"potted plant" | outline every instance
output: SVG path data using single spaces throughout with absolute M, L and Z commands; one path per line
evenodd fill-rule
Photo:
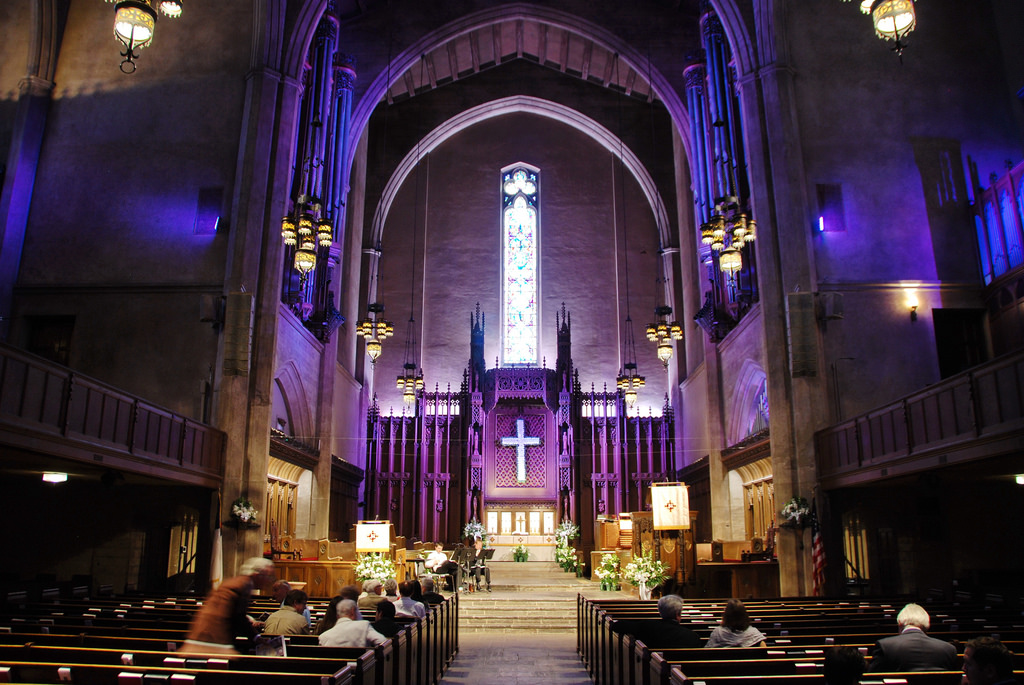
M 249 500 L 244 497 L 238 497 L 232 504 L 230 512 L 230 517 L 227 524 L 239 529 L 250 529 L 259 528 L 260 524 L 257 519 L 258 512 Z
M 466 524 L 463 531 L 463 537 L 472 540 L 479 538 L 483 542 L 483 546 L 487 548 L 487 532 L 483 524 L 474 517 L 471 521 Z
M 667 578 L 668 566 L 662 562 L 654 559 L 652 551 L 647 553 L 638 558 L 633 559 L 623 570 L 623 576 L 629 583 L 637 587 L 639 598 L 643 600 L 649 600 L 653 589 L 663 583 Z
M 781 520 L 780 527 L 798 529 L 802 529 L 810 525 L 810 508 L 805 498 L 795 496 L 789 500 L 781 512 Z
M 594 574 L 601 580 L 601 587 L 603 591 L 619 590 L 620 575 L 621 569 L 619 556 L 614 553 L 605 553 L 601 559 L 600 565 L 594 570 Z
M 514 547 L 512 551 L 513 559 L 516 562 L 526 562 L 529 557 L 529 550 L 524 544 L 520 543 Z
M 372 579 L 383 581 L 392 578 L 396 577 L 395 567 L 391 559 L 387 557 L 382 553 L 367 553 L 358 556 L 354 571 L 357 580 L 361 582 Z

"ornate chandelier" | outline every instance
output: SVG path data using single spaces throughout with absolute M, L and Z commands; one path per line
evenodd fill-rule
M 859 5 L 861 12 L 867 15 L 871 15 L 876 34 L 880 39 L 896 41 L 892 50 L 901 56 L 906 45 L 901 41 L 916 28 L 916 16 L 914 6 L 914 0 L 859 0 Z
M 393 323 L 377 316 L 384 313 L 384 305 L 380 303 L 372 303 L 367 306 L 368 315 L 357 322 L 355 334 L 366 339 L 366 351 L 371 360 L 371 363 L 375 363 L 382 353 L 382 341 L 394 335 L 394 328 Z
M 124 59 L 119 66 L 123 73 L 130 74 L 136 70 L 137 52 L 150 45 L 154 36 L 157 12 L 154 6 L 154 0 L 120 0 L 115 6 L 114 36 L 126 48 L 121 54 Z M 158 6 L 161 13 L 170 18 L 179 18 L 182 13 L 182 0 L 160 0 Z
M 300 274 L 300 288 L 304 288 L 309 273 L 317 266 L 317 246 L 329 248 L 333 241 L 333 227 L 330 220 L 325 216 L 321 216 L 321 206 L 318 198 L 303 194 L 296 200 L 293 211 L 282 219 L 281 232 L 285 246 L 295 248 L 293 266 Z M 303 185 L 307 182 L 305 167 L 303 171 L 304 176 Z
M 741 249 L 756 239 L 756 222 L 748 217 L 735 195 L 720 199 L 715 206 L 714 213 L 708 222 L 702 225 L 702 243 L 709 246 L 718 257 L 719 266 L 731 281 L 735 278 L 735 274 L 743 268 Z
M 672 340 L 683 340 L 683 329 L 678 322 L 669 320 L 673 310 L 669 305 L 658 305 L 655 310 L 657 320 L 653 323 L 647 324 L 646 335 L 649 340 L 657 344 L 657 355 L 659 359 L 667 367 L 674 353 L 672 344 Z

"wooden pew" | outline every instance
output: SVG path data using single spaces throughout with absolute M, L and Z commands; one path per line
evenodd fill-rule
M 190 685 L 353 685 L 354 669 L 350 663 L 328 673 L 299 673 L 283 671 L 237 671 L 217 669 L 202 669 L 133 666 L 102 664 L 73 664 L 69 666 L 46 662 L 5 662 L 0 667 L 0 682 L 21 683 L 50 683 L 57 684 L 69 681 L 77 685 L 145 685 L 149 680 Z

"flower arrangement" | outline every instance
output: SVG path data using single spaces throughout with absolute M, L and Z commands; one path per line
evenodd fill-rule
M 668 577 L 668 568 L 666 564 L 653 558 L 653 553 L 649 552 L 632 560 L 623 570 L 624 579 L 639 589 L 642 599 L 648 599 L 650 590 L 662 584 Z M 646 590 L 648 597 L 643 596 Z
M 577 552 L 574 548 L 566 546 L 557 546 L 555 552 L 555 558 L 556 562 L 561 569 L 566 572 L 571 572 L 578 573 L 580 570 L 580 566 Z
M 514 562 L 524 562 L 528 560 L 529 556 L 529 550 L 524 544 L 520 543 L 513 548 L 512 553 Z
M 237 527 L 252 528 L 260 527 L 257 518 L 258 512 L 249 500 L 244 497 L 240 497 L 232 503 L 230 515 L 230 522 Z
M 810 509 L 806 500 L 801 497 L 793 497 L 785 506 L 781 511 L 782 527 L 799 528 L 803 528 L 810 524 Z
M 580 528 L 570 520 L 566 519 L 561 522 L 556 529 L 555 535 L 556 537 L 556 547 L 568 547 L 570 541 L 579 536 Z
M 393 562 L 382 553 L 368 553 L 359 555 L 354 571 L 357 580 L 361 582 L 372 579 L 383 581 L 397 576 Z
M 621 569 L 619 556 L 614 553 L 607 553 L 602 556 L 600 564 L 594 571 L 594 574 L 601 580 L 602 590 L 611 590 L 616 589 L 620 581 L 620 575 Z
M 487 541 L 487 533 L 483 524 L 474 517 L 471 521 L 466 524 L 463 531 L 463 537 L 475 540 L 476 538 L 480 538 L 486 547 Z

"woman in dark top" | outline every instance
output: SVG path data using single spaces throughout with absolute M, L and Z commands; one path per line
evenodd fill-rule
M 324 615 L 317 623 L 315 629 L 314 634 L 318 635 L 334 627 L 338 620 L 337 607 L 339 602 L 344 598 L 340 595 L 331 598 Z

